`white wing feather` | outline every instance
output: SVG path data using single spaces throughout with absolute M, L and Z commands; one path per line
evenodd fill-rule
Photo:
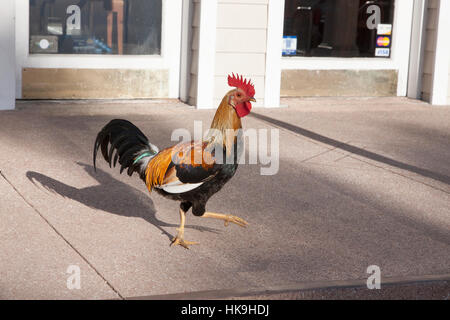
M 173 182 L 163 185 L 157 187 L 169 193 L 175 194 L 178 193 L 182 193 L 187 192 L 193 190 L 203 184 L 205 182 L 195 183 L 182 183 L 182 182 L 178 180 Z

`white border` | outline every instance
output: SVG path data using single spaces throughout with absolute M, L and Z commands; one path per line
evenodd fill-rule
M 214 94 L 214 76 L 215 68 L 217 16 L 217 0 L 202 0 L 200 3 L 200 16 L 199 39 L 198 73 L 197 94 L 197 103 L 196 107 L 199 109 L 208 109 L 213 108 Z
M 376 58 L 327 58 L 305 57 L 283 57 L 281 61 L 281 70 L 301 69 L 308 70 L 398 70 L 398 81 L 397 96 L 406 96 L 407 88 L 409 60 L 411 37 L 411 29 L 413 14 L 413 1 L 409 0 L 396 0 L 395 5 L 392 53 L 392 57 L 388 59 Z
M 450 26 L 450 21 L 449 17 L 450 13 L 450 0 L 440 0 L 439 13 L 437 33 L 436 52 L 434 69 L 432 93 L 431 100 L 431 104 L 436 105 L 446 105 L 449 94 L 448 90 L 449 82 L 450 46 L 450 38 L 449 34 Z
M 189 98 L 190 81 L 192 52 L 191 48 L 192 40 L 192 32 L 193 10 L 193 0 L 182 0 L 183 4 L 182 21 L 181 52 L 180 73 L 180 91 L 179 95 L 182 102 L 187 102 Z
M 284 18 L 284 9 L 285 1 L 268 1 L 268 20 L 267 37 L 266 60 L 265 85 L 264 107 L 280 107 L 281 75 L 281 67 L 282 45 Z
M 15 61 L 15 50 L 14 46 L 15 36 L 14 18 L 15 14 L 15 4 L 14 0 L 2 1 L 2 8 L 0 12 L 0 30 L 2 31 L 0 35 L 0 110 L 11 110 L 15 108 L 15 71 L 14 67 Z
M 28 55 L 29 37 L 29 0 L 16 0 L 16 96 L 18 99 L 22 98 L 22 68 L 75 68 L 98 69 L 169 69 L 169 98 L 179 98 L 181 39 L 182 5 L 182 0 L 162 0 L 162 22 L 161 55 L 150 56 L 134 55 L 119 56 L 115 55 L 72 55 L 68 54 L 60 55 Z
M 408 97 L 414 99 L 421 99 L 422 82 L 423 74 L 423 60 L 425 49 L 427 16 L 428 0 L 414 0 L 414 8 L 412 28 L 411 45 L 410 59 L 409 74 L 407 94 Z

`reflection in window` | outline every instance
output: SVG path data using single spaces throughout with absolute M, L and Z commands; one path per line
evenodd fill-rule
M 284 34 L 286 50 L 283 55 L 345 57 L 375 57 L 377 47 L 384 46 L 382 42 L 378 41 L 377 29 L 379 24 L 387 24 L 392 28 L 394 9 L 394 0 L 375 0 L 371 1 L 361 0 L 285 0 L 285 7 Z M 381 41 L 387 41 L 385 36 Z
M 87 54 L 156 55 L 161 53 L 161 34 L 162 0 L 30 0 L 30 53 Z

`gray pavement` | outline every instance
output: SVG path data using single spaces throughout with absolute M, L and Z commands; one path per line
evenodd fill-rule
M 140 180 L 123 175 L 101 160 L 96 174 L 92 166 L 92 149 L 96 134 L 110 119 L 120 117 L 132 121 L 146 133 L 151 142 L 161 147 L 169 146 L 172 131 L 177 128 L 193 129 L 195 120 L 202 120 L 206 128 L 210 123 L 215 110 L 199 111 L 176 101 L 67 102 L 18 102 L 18 110 L 0 112 L 0 189 L 1 195 L 0 216 L 0 299 L 66 298 L 71 299 L 130 298 L 222 290 L 260 292 L 276 287 L 304 287 L 303 283 L 322 284 L 332 281 L 364 281 L 368 276 L 366 270 L 369 265 L 380 265 L 383 279 L 409 277 L 419 279 L 431 276 L 447 280 L 438 284 L 440 298 L 447 295 L 450 264 L 450 107 L 433 107 L 421 102 L 400 98 L 357 99 L 283 99 L 284 109 L 254 109 L 254 113 L 243 121 L 245 128 L 280 129 L 280 170 L 276 176 L 260 176 L 260 165 L 242 165 L 233 179 L 208 202 L 208 210 L 235 214 L 247 220 L 251 225 L 245 229 L 187 215 L 186 239 L 201 242 L 190 250 L 169 247 L 170 239 L 176 232 L 179 221 L 177 203 L 148 192 Z M 81 289 L 69 290 L 66 285 L 68 265 L 78 265 L 81 271 Z M 305 294 L 282 297 L 311 298 L 316 297 Z M 400 291 L 391 289 L 393 298 Z

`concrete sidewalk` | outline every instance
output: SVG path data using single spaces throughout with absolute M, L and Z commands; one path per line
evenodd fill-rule
M 201 242 L 190 250 L 168 247 L 179 223 L 178 203 L 148 193 L 140 180 L 119 174 L 118 168 L 112 169 L 101 159 L 96 174 L 92 166 L 92 149 L 96 134 L 109 120 L 119 117 L 132 121 L 159 147 L 169 146 L 172 131 L 177 128 L 193 130 L 194 120 L 202 120 L 206 128 L 210 123 L 215 110 L 199 111 L 176 101 L 76 102 L 18 102 L 18 110 L 0 112 L 0 220 L 0 299 L 85 299 L 146 297 L 209 291 L 262 292 L 271 288 L 304 288 L 305 284 L 317 283 L 320 288 L 329 281 L 367 280 L 367 266 L 380 265 L 383 278 L 441 279 L 439 297 L 448 297 L 450 264 L 450 107 L 433 107 L 423 103 L 400 98 L 371 99 L 285 99 L 281 102 L 289 107 L 278 109 L 257 109 L 242 122 L 245 128 L 280 129 L 280 170 L 276 176 L 260 176 L 260 165 L 242 165 L 233 179 L 208 202 L 208 210 L 235 214 L 247 220 L 251 225 L 245 229 L 187 215 L 186 239 Z M 69 265 L 79 266 L 81 271 L 81 289 L 68 290 L 67 284 Z M 294 298 L 315 298 L 305 293 Z M 392 290 L 391 298 L 395 298 L 399 290 Z

